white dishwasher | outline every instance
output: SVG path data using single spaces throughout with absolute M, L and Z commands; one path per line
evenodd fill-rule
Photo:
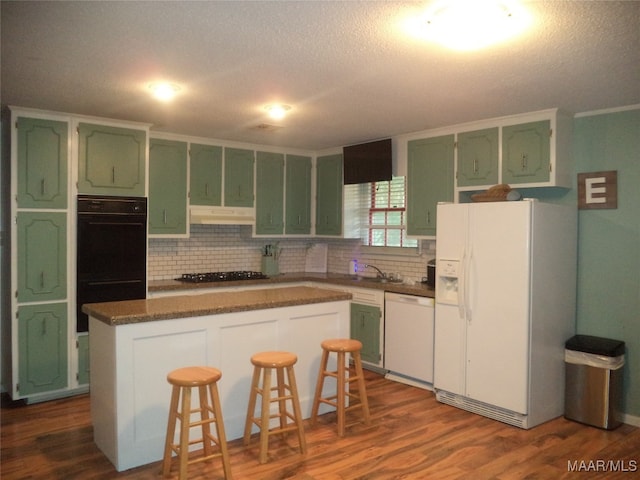
M 387 371 L 386 378 L 426 389 L 432 389 L 433 379 L 434 339 L 434 299 L 425 297 L 385 292 L 385 361 L 384 366 Z

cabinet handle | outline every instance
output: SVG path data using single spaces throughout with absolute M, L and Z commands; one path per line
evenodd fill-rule
M 473 168 L 474 174 L 477 174 L 478 172 L 478 162 L 477 157 L 475 157 L 473 163 Z
M 112 166 L 112 184 L 115 184 L 115 166 Z
M 166 209 L 163 209 L 163 222 L 166 226 L 167 222 L 167 216 Z
M 427 211 L 427 224 L 430 225 L 431 223 L 431 215 L 430 211 L 431 210 Z
M 45 192 L 45 184 L 46 180 L 44 177 L 41 181 L 41 186 L 40 184 L 41 190 L 41 195 L 44 196 Z
M 45 273 L 44 271 L 41 271 L 40 278 L 40 287 L 43 289 L 45 285 L 44 279 Z
M 297 219 L 298 223 L 299 226 L 301 223 L 301 215 L 298 215 Z
M 527 164 L 528 156 L 526 153 L 522 153 L 521 162 L 521 166 L 523 171 L 527 169 Z
M 205 183 L 205 196 L 208 196 L 209 194 L 209 188 L 208 183 Z

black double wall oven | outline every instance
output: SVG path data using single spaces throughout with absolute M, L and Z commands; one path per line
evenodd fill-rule
M 82 304 L 146 298 L 147 211 L 147 199 L 142 197 L 120 197 L 79 195 L 77 201 L 77 286 L 76 290 L 77 310 L 77 332 L 88 332 L 88 316 L 81 311 Z

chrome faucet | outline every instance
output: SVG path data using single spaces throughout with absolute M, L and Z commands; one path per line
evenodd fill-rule
M 377 277 L 382 279 L 386 278 L 386 274 L 383 272 L 377 267 L 373 265 L 367 264 L 365 264 L 364 267 L 366 268 L 370 268 L 374 269 L 378 272 Z

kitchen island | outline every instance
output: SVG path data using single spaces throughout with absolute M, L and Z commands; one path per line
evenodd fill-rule
M 91 410 L 95 442 L 119 471 L 162 459 L 171 389 L 166 380 L 167 373 L 173 369 L 193 365 L 208 365 L 222 370 L 222 378 L 218 384 L 228 440 L 242 437 L 253 368 L 249 359 L 255 352 L 271 350 L 289 350 L 299 356 L 295 369 L 303 417 L 310 416 L 321 353 L 320 343 L 324 338 L 349 337 L 349 302 L 351 295 L 347 293 L 303 286 L 233 292 L 223 292 L 83 305 L 83 311 L 90 316 Z M 329 406 L 324 406 L 320 413 L 331 410 Z M 335 384 L 325 387 L 329 393 Z

